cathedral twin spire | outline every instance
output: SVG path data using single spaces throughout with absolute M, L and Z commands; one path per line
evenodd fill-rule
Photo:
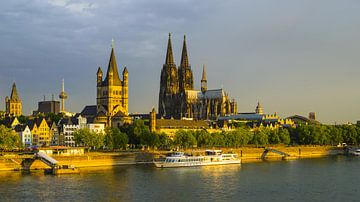
M 174 61 L 172 49 L 171 34 L 170 32 L 169 34 L 167 50 L 166 58 L 165 63 L 167 65 L 173 65 L 175 64 Z M 180 66 L 183 67 L 189 67 L 189 61 L 187 51 L 186 41 L 186 37 L 184 34 L 184 37 L 182 53 Z
M 172 65 L 176 64 L 174 62 L 172 48 L 171 37 L 171 33 L 169 33 L 168 44 L 166 57 L 165 64 L 168 65 Z
M 184 35 L 183 47 L 182 51 L 181 62 L 181 67 L 189 67 L 189 63 L 187 51 L 186 42 L 186 36 Z

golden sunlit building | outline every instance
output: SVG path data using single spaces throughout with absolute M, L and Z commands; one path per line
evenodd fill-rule
M 113 44 L 112 48 L 107 71 L 104 81 L 103 78 L 103 73 L 101 67 L 98 68 L 97 75 L 97 99 L 96 114 L 95 123 L 103 123 L 107 126 L 112 126 L 117 127 L 126 123 L 131 122 L 131 118 L 128 115 L 128 71 L 125 66 L 122 73 L 122 80 L 120 79 Z
M 40 146 L 38 147 L 45 146 L 50 146 L 51 138 L 51 131 L 49 126 L 45 119 L 46 118 L 35 118 L 37 119 L 29 120 L 29 121 L 28 125 L 31 131 L 32 135 L 32 144 L 35 146 Z
M 13 84 L 11 93 L 10 98 L 7 95 L 5 99 L 6 107 L 6 115 L 9 116 L 18 116 L 22 115 L 22 103 L 20 98 L 18 94 L 15 82 Z

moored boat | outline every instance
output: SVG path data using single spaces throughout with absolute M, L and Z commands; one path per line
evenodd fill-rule
M 360 156 L 360 149 L 356 149 L 354 150 L 350 150 L 349 153 L 356 156 Z
M 205 152 L 205 156 L 189 156 L 184 154 L 186 153 L 182 152 L 175 152 L 173 155 L 166 157 L 164 161 L 160 161 L 156 162 L 154 161 L 155 166 L 159 168 L 185 167 L 200 166 L 216 165 L 235 164 L 240 164 L 241 160 L 239 159 L 237 154 L 223 154 L 221 150 L 206 150 Z

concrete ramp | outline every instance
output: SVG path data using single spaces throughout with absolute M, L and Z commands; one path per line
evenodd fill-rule
M 272 152 L 283 156 L 284 157 L 289 157 L 290 155 L 284 152 L 274 149 L 270 148 L 266 148 L 261 157 L 261 159 L 265 159 L 267 154 L 270 152 Z
M 35 159 L 37 159 L 41 161 L 47 165 L 53 168 L 57 166 L 58 162 L 58 161 L 53 158 L 49 156 L 44 153 L 40 152 L 39 152 L 35 154 L 34 155 Z

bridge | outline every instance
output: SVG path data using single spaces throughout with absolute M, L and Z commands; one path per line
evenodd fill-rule
M 266 159 L 266 155 L 270 152 L 272 152 L 280 155 L 284 158 L 289 157 L 290 155 L 286 153 L 275 149 L 269 148 L 265 148 L 265 150 L 262 155 L 261 158 L 261 159 L 265 160 Z
M 16 156 L 18 157 L 13 156 L 9 156 L 5 158 L 8 159 L 20 166 L 20 169 L 23 170 L 28 171 L 35 160 L 39 160 L 41 161 L 53 169 L 55 169 L 58 165 L 58 161 L 42 152 L 37 152 L 39 153 L 35 153 L 32 155 Z

